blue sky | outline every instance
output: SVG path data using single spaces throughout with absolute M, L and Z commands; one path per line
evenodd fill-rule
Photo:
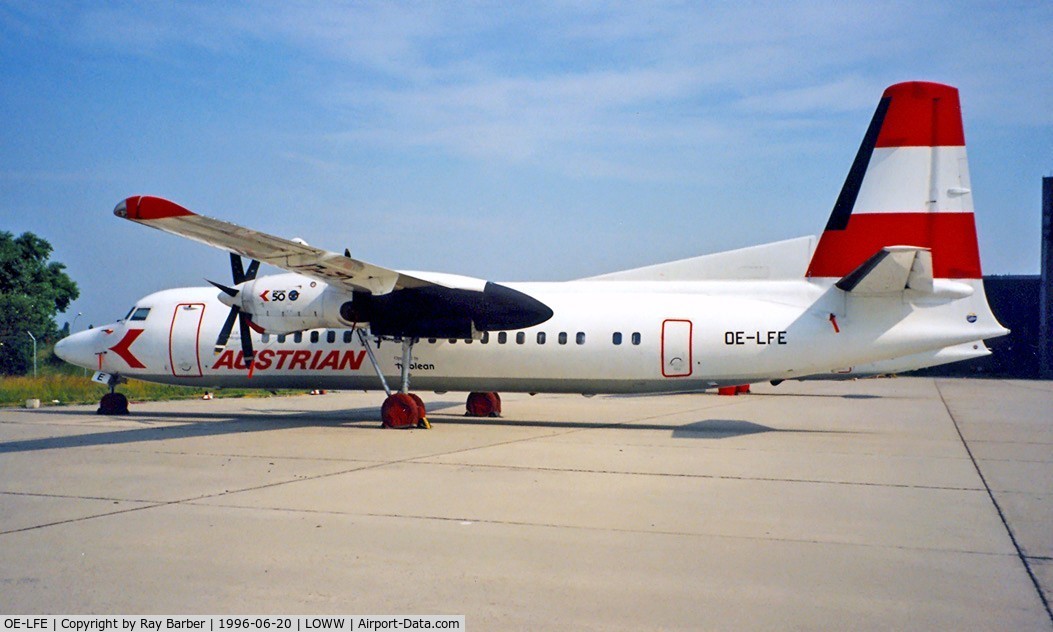
M 562 280 L 820 232 L 883 88 L 899 81 L 919 79 L 955 84 L 961 91 L 984 273 L 1037 273 L 1039 266 L 1040 178 L 1053 172 L 1053 2 L 960 2 L 476 3 L 0 2 L 0 230 L 36 232 L 50 241 L 82 291 L 61 322 L 83 311 L 76 328 L 118 318 L 139 297 L 155 290 L 230 278 L 226 253 L 112 217 L 112 206 L 131 194 L 161 195 L 202 213 L 339 251 L 388 267 L 454 272 L 496 280 Z

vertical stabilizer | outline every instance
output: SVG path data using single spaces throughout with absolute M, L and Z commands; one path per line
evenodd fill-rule
M 885 247 L 906 246 L 931 250 L 933 277 L 947 279 L 981 279 L 981 271 L 958 90 L 950 86 L 926 82 L 910 82 L 893 85 L 884 92 L 809 265 L 808 277 L 844 277 Z

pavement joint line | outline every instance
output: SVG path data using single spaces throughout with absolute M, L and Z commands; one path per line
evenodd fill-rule
M 995 446 L 1049 446 L 1053 447 L 1053 441 L 1000 441 L 996 439 L 973 439 L 973 443 L 991 443 Z M 984 459 L 988 461 L 992 459 Z
M 933 383 L 947 413 L 982 483 L 1017 553 L 1017 557 L 1021 562 L 1034 587 L 1048 617 L 1053 625 L 1053 610 L 1043 591 L 1040 583 L 1018 541 L 1004 513 L 984 475 L 971 449 L 962 432 L 957 419 L 945 398 L 939 383 L 939 379 L 933 379 Z
M 134 454 L 201 457 L 218 458 L 233 458 L 253 460 L 315 461 L 324 462 L 369 463 L 382 463 L 381 460 L 345 457 L 304 456 L 288 455 L 262 455 L 254 454 L 198 452 L 171 450 L 148 450 L 122 449 L 115 446 L 89 446 L 101 448 L 117 448 L 124 452 Z
M 670 449 L 736 451 L 778 454 L 796 454 L 797 451 L 790 449 L 772 449 L 763 447 L 747 446 L 734 446 L 722 444 L 712 446 L 702 444 L 675 446 L 660 443 L 614 442 L 604 442 L 604 445 L 612 447 L 621 446 Z M 910 453 L 862 452 L 831 450 L 824 450 L 815 452 L 825 456 L 834 455 L 852 457 L 874 457 L 882 459 L 895 458 L 919 458 L 939 460 L 968 461 L 968 457 L 959 455 L 922 455 Z M 758 435 L 766 433 L 762 431 L 753 433 Z
M 657 477 L 774 482 L 894 488 L 931 490 L 940 491 L 986 491 L 981 487 L 965 487 L 895 483 L 786 478 L 684 473 L 609 470 L 585 468 L 568 468 L 503 465 L 423 460 L 411 460 L 413 464 L 444 466 L 442 467 L 468 467 L 525 471 L 574 473 Z
M 150 504 L 145 506 L 129 508 L 63 520 L 4 531 L 0 531 L 0 536 L 3 536 L 73 523 L 99 518 L 107 517 L 169 505 L 173 504 L 177 504 L 182 501 L 170 501 L 170 502 Z
M 400 520 L 450 522 L 549 529 L 566 529 L 583 531 L 694 538 L 721 538 L 725 539 L 823 545 L 889 550 L 918 551 L 937 553 L 974 555 L 1000 558 L 1017 556 L 1012 552 L 999 552 L 884 544 L 803 538 L 744 535 L 714 532 L 699 532 L 603 527 L 582 525 L 506 520 L 375 512 L 357 512 L 248 505 L 225 503 L 210 503 L 188 502 L 184 505 L 202 508 L 219 508 L 252 511 L 369 518 L 386 518 Z
M 1051 464 L 1053 461 L 1046 460 L 1024 459 L 1014 459 L 992 458 L 984 458 L 982 457 L 977 460 L 987 463 L 1011 463 L 1034 464 Z M 1011 491 L 1009 490 L 998 490 L 1001 491 Z
M 155 504 L 162 501 L 155 500 L 135 499 L 112 497 L 107 497 L 89 496 L 70 494 L 61 494 L 34 492 L 25 492 L 4 490 L 0 490 L 0 495 L 49 498 L 108 501 L 119 502 L 129 502 L 149 504 Z

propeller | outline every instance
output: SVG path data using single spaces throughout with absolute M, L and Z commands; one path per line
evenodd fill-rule
M 209 282 L 234 300 L 230 303 L 231 307 L 230 312 L 221 329 L 214 348 L 215 353 L 219 353 L 225 348 L 236 320 L 239 326 L 244 362 L 251 366 L 254 357 L 254 353 L 251 339 L 251 314 L 241 309 L 236 300 L 239 296 L 240 290 L 211 281 Z M 244 269 L 242 260 L 239 255 L 231 253 L 230 258 L 233 282 L 235 286 L 255 279 L 260 264 L 259 260 L 252 260 L 247 270 Z

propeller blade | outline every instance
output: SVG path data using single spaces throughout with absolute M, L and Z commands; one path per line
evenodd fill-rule
M 214 352 L 218 354 L 224 349 L 228 340 L 234 324 L 234 321 L 238 318 L 239 310 L 237 307 L 232 307 L 216 341 L 214 348 Z
M 246 281 L 255 279 L 260 265 L 260 260 L 252 260 L 247 271 L 246 271 L 244 276 Z
M 230 253 L 230 258 L 233 282 L 236 286 L 246 280 L 242 261 L 240 256 L 234 253 Z
M 231 305 L 230 312 L 218 336 L 214 349 L 216 353 L 220 353 L 226 345 L 233 328 L 234 320 L 238 320 L 244 362 L 250 366 L 250 378 L 254 352 L 251 337 L 251 314 L 245 312 L 233 301 L 229 303 L 223 302 Z M 231 270 L 234 285 L 238 285 L 255 279 L 260 265 L 260 260 L 251 260 L 248 269 L 244 268 L 242 258 L 234 253 L 230 253 Z M 231 298 L 239 298 L 240 290 L 233 287 L 229 287 L 210 280 L 211 284 Z
M 240 332 L 243 355 L 243 359 L 245 363 L 251 366 L 253 361 L 254 353 L 252 345 L 250 324 L 248 315 L 242 312 L 239 319 Z
M 240 256 L 234 253 L 230 253 L 232 276 L 234 284 L 237 285 L 247 281 L 255 279 L 260 265 L 259 260 L 251 260 L 248 269 L 244 269 L 242 260 Z
M 237 289 L 225 286 L 219 283 L 209 280 L 208 282 L 226 294 L 232 297 L 237 297 L 239 293 Z

